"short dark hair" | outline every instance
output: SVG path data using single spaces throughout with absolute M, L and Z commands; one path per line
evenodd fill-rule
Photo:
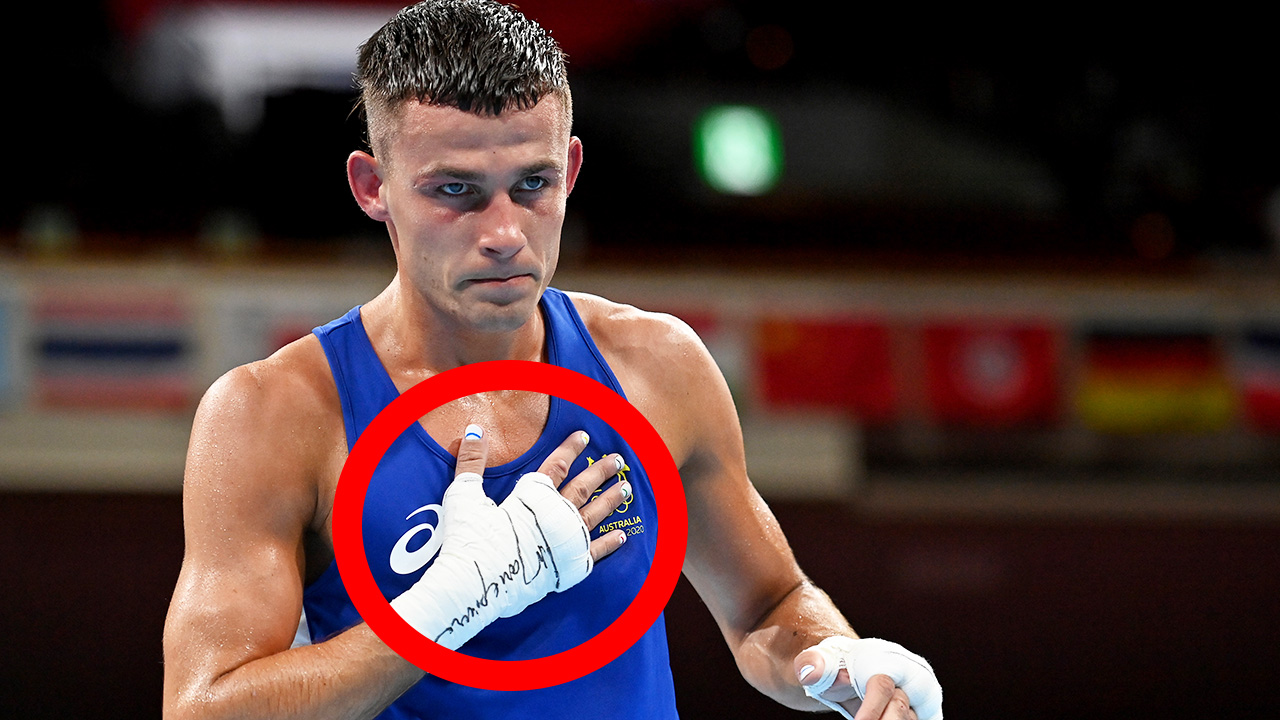
M 565 54 L 548 32 L 513 7 L 491 0 L 424 0 L 401 10 L 359 48 L 356 82 L 360 91 L 359 106 L 368 124 L 370 146 L 376 153 L 388 128 L 382 125 L 395 117 L 401 104 L 412 99 L 427 104 L 449 106 L 477 114 L 496 116 L 507 110 L 529 110 L 548 94 L 558 94 L 571 114 Z

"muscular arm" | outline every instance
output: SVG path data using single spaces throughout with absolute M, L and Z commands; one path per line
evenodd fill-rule
M 303 535 L 317 521 L 317 477 L 326 465 L 328 434 L 315 428 L 324 425 L 314 387 L 282 373 L 268 361 L 231 372 L 212 387 L 196 413 L 184 482 L 185 557 L 164 631 L 165 666 L 164 709 L 165 718 L 358 718 L 374 716 L 422 676 L 422 672 L 389 649 L 365 626 L 358 626 L 324 643 L 290 650 L 301 609 L 304 572 Z
M 778 702 L 797 709 L 817 709 L 821 707 L 801 691 L 793 667 L 793 659 L 802 650 L 832 635 L 857 636 L 830 599 L 803 574 L 772 512 L 748 480 L 740 425 L 729 391 L 713 361 L 696 339 L 687 339 L 684 386 L 688 399 L 678 404 L 688 426 L 687 436 L 693 440 L 681 472 L 688 501 L 690 532 L 685 574 L 712 612 L 743 676 L 751 685 Z
M 797 681 L 793 661 L 797 653 L 831 635 L 857 637 L 827 596 L 804 576 L 770 509 L 748 481 L 740 423 L 727 386 L 709 353 L 691 330 L 675 319 L 614 306 L 592 297 L 575 298 L 587 317 L 595 318 L 590 328 L 631 400 L 658 429 L 679 465 L 689 510 L 689 540 L 684 572 L 713 615 L 746 681 L 780 703 L 799 709 L 823 709 L 804 694 Z
M 328 540 L 327 506 L 347 451 L 339 404 L 322 357 L 297 351 L 315 340 L 307 339 L 285 350 L 291 361 L 270 360 L 231 372 L 210 389 L 197 414 L 189 453 L 184 492 L 186 556 L 165 629 L 165 718 L 368 718 L 378 714 L 423 676 L 423 672 L 397 655 L 363 624 L 316 645 L 290 649 L 301 610 L 305 572 L 304 537 L 310 531 Z M 573 433 L 540 465 L 543 481 L 523 479 L 505 503 L 479 502 L 480 485 L 451 487 L 443 502 L 471 520 L 441 526 L 443 553 L 467 568 L 480 561 L 508 565 L 501 553 L 516 539 L 482 532 L 485 513 L 510 513 L 499 525 L 510 528 L 537 526 L 541 538 L 561 538 L 545 549 L 550 553 L 565 552 L 560 567 L 568 571 L 579 542 L 623 501 L 624 486 L 615 485 L 593 500 L 593 492 L 622 465 L 600 462 L 566 482 L 566 473 L 587 442 L 583 433 Z M 411 624 L 438 627 L 458 609 L 448 567 L 439 561 L 397 600 Z M 513 615 L 554 589 L 545 582 L 494 596 L 486 606 L 493 617 Z M 460 439 L 456 471 L 463 476 L 478 476 L 486 469 L 488 433 Z M 598 562 L 621 545 L 626 533 L 620 530 L 589 542 L 591 560 Z M 563 503 L 546 499 L 555 489 L 578 510 L 577 518 Z M 471 636 L 484 626 L 470 623 Z M 573 584 L 568 573 L 556 577 Z
M 689 505 L 690 535 L 685 573 L 714 616 L 744 678 L 754 687 L 782 704 L 799 709 L 817 709 L 821 707 L 800 690 L 792 663 L 797 653 L 831 635 L 857 636 L 824 592 L 812 584 L 799 568 L 788 543 L 770 509 L 747 479 L 740 428 L 727 390 L 717 371 L 713 377 L 705 375 L 695 385 L 707 397 L 693 398 L 686 407 L 702 409 L 697 422 L 705 429 L 681 472 Z

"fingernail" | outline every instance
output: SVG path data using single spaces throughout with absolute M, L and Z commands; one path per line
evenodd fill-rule
M 478 439 L 482 438 L 484 433 L 483 428 L 475 424 L 471 424 L 466 427 L 464 434 L 464 438 L 469 439 L 473 438 Z
M 616 467 L 619 472 L 622 471 L 625 466 L 625 463 L 621 456 L 615 456 L 614 460 Z
M 620 484 L 620 486 L 623 495 L 624 503 L 629 502 L 632 498 L 632 490 L 629 482 L 624 482 Z
M 627 537 L 625 532 L 622 532 L 619 537 L 619 545 L 624 544 L 625 544 Z
M 806 665 L 801 668 L 798 678 L 802 683 L 808 675 L 816 668 L 812 665 Z
M 584 446 L 588 444 L 590 440 L 589 434 L 585 432 L 581 432 L 581 440 Z

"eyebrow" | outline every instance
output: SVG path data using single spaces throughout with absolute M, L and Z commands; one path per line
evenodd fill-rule
M 554 170 L 558 171 L 562 168 L 560 164 L 549 160 L 536 162 L 521 168 L 521 175 L 524 176 L 534 175 L 547 170 Z
M 428 166 L 415 175 L 415 184 L 431 177 L 440 176 L 447 176 L 468 182 L 479 182 L 484 180 L 486 176 L 482 172 L 444 165 Z M 519 169 L 518 173 L 522 177 L 533 175 L 549 170 L 560 171 L 561 165 L 551 160 L 545 160 L 532 163 Z
M 444 175 L 456 178 L 460 180 L 471 182 L 477 182 L 484 179 L 484 175 L 478 172 L 454 167 L 434 165 L 423 169 L 415 175 L 415 183 L 431 177 Z

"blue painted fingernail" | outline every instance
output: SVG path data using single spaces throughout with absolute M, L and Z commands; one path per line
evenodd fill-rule
M 802 683 L 808 675 L 816 668 L 812 665 L 806 665 L 801 668 L 798 678 Z
M 479 439 L 483 437 L 484 432 L 482 428 L 475 424 L 471 424 L 466 427 L 464 437 L 467 439 Z

